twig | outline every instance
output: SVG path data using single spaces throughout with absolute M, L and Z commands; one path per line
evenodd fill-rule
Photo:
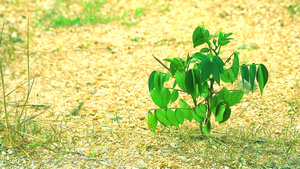
M 22 84 L 18 86 L 7 94 L 6 93 L 6 97 L 12 93 L 19 88 L 25 84 L 28 80 L 26 80 L 26 81 L 22 83 Z M 34 79 L 35 78 L 31 78 L 30 80 Z M 0 52 L 2 53 L 1 50 Z M 2 96 L 1 98 L 3 98 Z
M 74 159 L 87 160 L 101 161 L 105 161 L 107 159 L 101 158 L 88 158 L 79 157 L 75 158 L 67 158 L 70 159 Z
M 35 79 L 34 77 L 30 88 L 29 89 L 28 94 L 26 98 L 25 104 L 27 105 L 30 93 L 31 93 Z M 27 111 L 27 107 L 25 106 L 24 106 L 20 114 L 20 118 L 22 116 L 24 109 L 25 107 Z M 27 114 L 25 112 L 25 116 L 23 122 L 22 120 L 22 124 L 26 118 Z
M 18 145 L 14 143 L 13 144 L 17 147 L 26 155 L 27 155 L 27 158 L 29 156 L 23 148 L 22 148 Z
M 151 56 L 153 56 L 156 61 L 157 61 L 165 68 L 169 71 L 171 70 L 157 58 L 156 58 L 154 54 Z

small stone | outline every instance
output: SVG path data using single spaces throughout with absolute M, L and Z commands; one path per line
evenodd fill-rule
M 91 116 L 95 116 L 96 112 L 93 111 L 89 113 Z
M 280 130 L 275 130 L 275 134 L 281 134 L 283 132 Z
M 40 32 L 36 32 L 35 34 L 38 38 L 39 36 L 40 38 L 41 34 Z
M 4 74 L 7 75 L 11 74 L 10 73 L 9 69 L 8 71 L 7 69 Z
M 11 35 L 12 38 L 17 38 L 17 32 L 13 32 Z
M 97 91 L 94 89 L 92 87 L 89 91 L 90 94 L 96 94 Z
M 112 53 L 118 53 L 120 51 L 116 48 L 114 49 L 112 49 Z
M 187 146 L 185 148 L 184 146 L 184 151 L 187 151 L 191 148 Z

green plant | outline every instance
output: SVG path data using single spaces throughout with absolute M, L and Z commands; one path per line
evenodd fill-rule
M 105 0 L 98 0 L 90 2 L 81 1 L 81 3 L 76 3 L 83 8 L 78 14 L 71 14 L 71 9 L 68 5 L 68 3 L 63 3 L 63 1 L 59 1 L 54 3 L 53 7 L 48 10 L 38 9 L 35 13 L 36 17 L 39 17 L 38 22 L 35 23 L 36 26 L 40 26 L 44 25 L 48 29 L 51 27 L 68 27 L 76 25 L 92 24 L 105 23 L 116 20 L 122 20 L 127 16 L 128 12 L 124 12 L 123 14 L 119 14 L 117 11 L 113 11 L 113 7 L 106 13 L 99 9 L 103 8 L 103 5 L 107 3 Z
M 300 6 L 298 4 L 296 5 L 289 5 L 287 8 L 287 9 L 290 13 L 290 16 L 293 17 L 295 15 L 299 14 L 300 10 Z
M 170 9 L 170 5 L 165 8 L 161 10 L 158 11 L 162 13 L 168 11 Z
M 146 9 L 144 8 L 138 8 L 135 10 L 134 17 L 136 18 L 144 14 Z
M 261 96 L 268 79 L 268 72 L 266 67 L 262 64 L 257 64 L 253 63 L 249 65 L 243 64 L 239 65 L 239 52 L 235 51 L 224 62 L 219 55 L 222 46 L 226 46 L 233 38 L 229 38 L 233 33 L 225 33 L 220 32 L 217 39 L 213 38 L 207 29 L 203 27 L 197 27 L 193 33 L 192 39 L 194 48 L 201 45 L 206 44 L 206 47 L 190 56 L 188 53 L 186 60 L 179 58 L 166 58 L 165 61 L 170 62 L 169 68 L 153 55 L 156 60 L 165 68 L 170 72 L 166 73 L 154 71 L 150 74 L 148 85 L 152 101 L 160 108 L 156 109 L 150 109 L 148 113 L 148 125 L 152 132 L 155 132 L 158 121 L 165 126 L 174 126 L 179 127 L 179 124 L 183 124 L 185 119 L 190 121 L 194 120 L 199 123 L 201 132 L 208 136 L 211 131 L 211 115 L 213 114 L 216 122 L 223 123 L 228 120 L 231 114 L 231 107 L 239 103 L 245 93 L 240 90 L 229 90 L 225 87 L 222 87 L 221 80 L 226 83 L 235 83 L 240 69 L 243 86 L 245 81 L 249 82 L 253 93 L 255 79 L 258 81 Z M 187 101 L 179 98 L 179 107 L 169 107 L 169 105 L 176 101 L 179 96 L 179 92 L 184 93 L 191 97 L 194 106 L 190 106 Z M 165 82 L 168 82 L 170 77 L 175 79 L 172 88 L 164 87 Z M 228 64 L 233 56 L 233 61 L 231 65 Z M 216 90 L 215 81 L 219 86 Z
M 130 27 L 130 26 L 134 26 L 139 24 L 139 22 L 122 22 L 121 25 L 124 25 Z

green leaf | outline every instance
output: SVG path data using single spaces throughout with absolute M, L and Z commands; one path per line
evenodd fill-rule
M 221 31 L 219 34 L 218 46 L 220 46 L 222 41 L 223 41 L 223 33 Z
M 180 98 L 179 103 L 180 108 L 184 108 L 182 110 L 184 113 L 186 119 L 187 119 L 191 122 L 193 118 L 193 115 L 192 114 L 193 110 L 188 110 L 192 108 L 183 100 L 181 99 Z
M 205 53 L 209 52 L 209 48 L 202 48 L 200 51 L 200 52 Z
M 154 86 L 157 91 L 158 92 L 162 91 L 164 84 L 163 77 L 163 73 L 162 72 L 158 72 L 158 73 L 154 75 Z
M 155 110 L 155 115 L 159 122 L 161 123 L 166 127 L 167 125 L 172 126 L 172 125 L 169 120 L 168 120 L 166 115 L 167 115 L 165 110 L 164 110 L 159 109 Z
M 202 91 L 202 87 L 201 76 L 200 70 L 196 69 L 192 69 L 194 73 L 196 88 L 199 90 L 194 93 L 197 93 L 198 91 L 198 94 L 196 98 L 200 96 L 198 95 L 200 95 Z
M 205 29 L 204 33 L 204 37 L 209 38 L 210 37 L 209 30 Z
M 176 101 L 178 99 L 179 93 L 178 95 L 178 90 L 173 90 L 172 94 L 171 95 L 171 101 L 172 103 Z
M 221 46 L 223 46 L 227 45 L 230 41 L 223 41 L 221 44 Z
M 153 71 L 150 75 L 149 78 L 148 83 L 149 93 L 154 87 L 154 78 L 157 73 L 157 71 Z
M 256 73 L 256 66 L 253 62 L 250 66 L 250 70 L 249 74 L 250 78 L 250 82 L 252 93 L 254 90 L 254 84 Z
M 222 82 L 223 81 L 227 83 L 231 82 L 229 76 L 229 69 L 226 69 L 221 75 Z
M 174 59 L 166 58 L 162 60 L 169 62 L 177 64 L 176 63 L 176 61 Z
M 181 58 L 173 58 L 173 59 L 170 65 L 170 71 L 171 75 L 175 76 L 173 75 L 178 71 L 183 73 L 183 71 L 184 73 L 187 66 L 187 63 Z
M 164 61 L 170 62 L 172 63 L 176 62 L 174 60 L 169 58 L 165 58 Z
M 175 113 L 176 112 L 170 109 L 167 109 L 167 113 L 166 111 L 168 121 L 174 126 L 177 126 L 175 127 L 179 128 L 179 122 L 177 120 Z
M 194 118 L 196 122 L 201 123 L 204 121 L 204 118 L 201 117 L 197 115 L 198 114 L 194 111 L 192 112 L 193 118 Z
M 192 69 L 191 69 L 186 73 L 185 80 L 185 85 L 188 93 L 192 95 L 194 93 L 196 86 L 195 78 L 194 74 L 194 70 Z
M 221 75 L 221 78 L 224 82 L 233 84 L 234 81 L 235 83 L 235 78 L 236 80 L 238 74 L 236 72 L 235 73 L 233 69 L 235 68 L 231 67 L 230 68 L 225 70 Z
M 215 115 L 217 107 L 220 102 L 219 98 L 217 96 L 213 96 L 215 97 L 211 98 L 210 102 L 210 106 L 211 112 L 213 112 Z
M 220 73 L 218 68 L 215 62 L 212 62 L 211 67 L 212 65 L 212 71 L 213 79 L 218 83 L 216 84 L 220 85 Z
M 220 85 L 220 73 L 223 73 L 224 71 L 223 67 L 224 65 L 223 61 L 222 60 L 219 56 L 214 56 L 213 59 L 213 61 L 211 65 L 212 65 L 212 72 L 214 80 Z
M 195 109 L 196 114 L 200 117 L 205 118 L 206 116 L 207 106 L 204 104 L 202 103 L 198 105 Z
M 207 80 L 212 72 L 213 67 L 212 65 L 211 58 L 209 57 L 205 57 L 207 58 L 204 58 L 201 62 L 199 66 L 199 68 L 201 71 L 201 81 L 203 82 Z
M 175 88 L 177 84 L 176 80 L 175 80 L 172 87 L 174 89 Z
M 202 86 L 201 96 L 205 98 L 207 98 L 209 95 L 209 91 L 207 82 L 204 82 Z
M 167 89 L 165 88 L 160 92 L 155 89 L 152 89 L 150 92 L 151 98 L 156 105 L 161 108 L 167 108 L 168 103 L 169 104 L 171 97 L 170 91 Z
M 231 69 L 232 69 L 233 73 L 234 71 L 235 79 L 238 75 L 239 69 L 239 57 L 238 59 L 239 52 L 234 52 L 234 57 Z
M 204 134 L 208 137 L 209 137 L 211 130 L 211 126 L 210 119 L 207 118 L 205 121 Z
M 163 73 L 163 82 L 168 82 L 169 80 L 169 78 L 170 74 L 168 73 Z
M 219 122 L 223 121 L 223 115 L 226 109 L 226 105 L 221 103 L 217 106 L 217 107 L 215 115 L 215 121 L 219 121 Z
M 221 73 L 225 72 L 224 71 L 223 66 L 225 65 L 222 59 L 218 56 L 214 56 L 213 59 L 213 60 L 216 64 L 218 69 L 220 70 L 217 70 Z
M 184 74 L 180 72 L 176 72 L 175 74 L 175 78 L 178 85 L 182 90 L 187 92 L 187 89 L 185 83 L 185 78 L 186 78 Z
M 224 87 L 218 94 L 220 98 L 229 104 L 229 106 L 232 106 L 238 103 L 242 98 L 244 94 L 244 91 L 231 91 L 233 92 L 228 91 L 226 87 Z
M 148 113 L 148 128 L 150 128 L 150 129 L 154 134 L 155 132 L 155 130 L 157 126 L 157 120 L 156 116 L 151 113 Z
M 202 38 L 197 40 L 194 42 L 194 48 L 203 44 L 206 42 L 206 39 Z
M 187 54 L 186 63 L 189 63 L 192 59 L 192 57 L 188 54 L 190 53 Z
M 234 33 L 228 32 L 230 33 L 225 33 L 224 36 L 224 38 L 226 38 L 233 34 Z
M 187 91 L 191 96 L 192 94 L 192 97 L 196 99 L 200 95 L 199 92 L 200 90 L 200 93 L 202 88 L 201 83 L 201 79 L 200 70 L 194 69 L 190 69 L 186 74 L 185 79 L 185 83 Z
M 199 52 L 197 52 L 193 54 L 192 57 L 193 58 L 195 58 L 201 61 L 203 59 L 207 57 L 208 56 L 204 54 Z
M 259 64 L 258 70 L 256 76 L 257 81 L 259 84 L 261 95 L 263 94 L 263 90 L 268 80 L 268 71 L 266 67 L 262 64 Z
M 235 74 L 233 70 L 230 68 L 229 69 L 229 75 L 228 73 L 231 84 L 233 84 L 233 81 L 234 83 L 237 76 L 237 74 Z
M 241 67 L 241 74 L 243 85 L 244 87 L 244 81 L 245 79 L 248 83 L 249 81 L 249 69 L 248 68 L 244 63 Z
M 180 109 L 176 109 L 175 114 L 176 118 L 179 123 L 179 124 L 183 124 L 185 117 L 185 116 L 184 112 Z
M 230 107 L 226 106 L 226 109 L 224 113 L 223 114 L 223 120 L 218 123 L 220 124 L 228 120 L 231 114 L 231 110 Z
M 193 40 L 193 44 L 194 48 L 198 46 L 203 44 L 204 42 L 205 44 L 204 34 L 203 36 L 204 29 L 203 27 L 199 27 L 199 26 L 194 30 L 192 40 Z
M 192 37 L 193 42 L 194 44 L 196 40 L 203 37 L 202 30 L 201 32 L 202 27 L 198 26 L 194 31 Z

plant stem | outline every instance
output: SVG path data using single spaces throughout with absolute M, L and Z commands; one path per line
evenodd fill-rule
M 6 126 L 9 131 L 9 126 L 10 126 L 8 118 L 8 114 L 6 106 L 6 102 L 5 89 L 3 74 L 2 65 L 2 58 L 0 58 L 0 68 L 1 76 L 3 93 L 4 109 L 5 112 Z M 12 142 L 11 138 L 11 134 L 9 134 L 9 138 L 10 142 Z M 2 55 L 2 52 L 1 53 Z
M 208 107 L 208 109 L 207 107 L 208 111 L 207 118 L 210 118 L 212 111 L 211 113 L 210 105 L 210 101 L 214 92 L 213 88 L 214 80 L 213 78 L 210 78 L 210 86 L 209 90 L 210 94 L 206 99 L 206 103 Z
M 195 98 L 193 98 L 193 100 L 195 108 L 197 107 L 197 102 Z
M 29 66 L 30 68 L 29 59 L 29 20 L 28 18 L 27 29 L 27 42 L 26 47 L 27 51 L 26 55 L 27 53 L 27 68 L 28 72 L 27 70 L 28 74 L 27 72 L 28 84 L 28 91 L 27 100 L 28 100 L 30 91 L 30 71 Z M 28 101 L 25 103 L 26 104 L 25 109 L 25 116 L 24 120 L 26 118 L 27 114 L 27 109 Z
M 169 71 L 171 70 L 157 58 L 153 55 L 152 55 L 156 61 L 157 61 L 165 68 Z
M 218 51 L 216 55 L 218 56 L 221 48 L 221 45 L 217 47 Z

